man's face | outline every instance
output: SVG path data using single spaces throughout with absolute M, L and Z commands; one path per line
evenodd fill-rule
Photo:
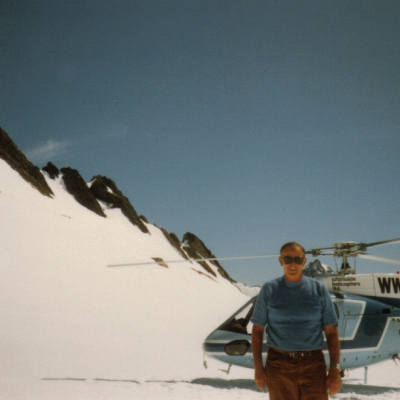
M 302 268 L 305 264 L 307 260 L 304 256 L 302 250 L 297 247 L 288 247 L 283 250 L 281 255 L 279 258 L 280 264 L 282 265 L 284 272 L 285 279 L 291 282 L 296 282 L 302 280 Z M 302 260 L 300 264 L 296 263 L 294 258 L 298 258 L 299 256 Z M 292 257 L 291 262 L 285 261 L 285 257 Z

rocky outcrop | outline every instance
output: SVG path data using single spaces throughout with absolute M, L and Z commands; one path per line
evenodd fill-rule
M 97 200 L 90 189 L 77 170 L 76 170 L 69 167 L 65 168 L 61 168 L 62 176 L 66 189 L 76 200 L 79 203 L 85 207 L 99 215 L 99 216 L 106 217 L 106 216 Z
M 58 168 L 53 164 L 51 162 L 47 162 L 49 163 L 44 167 L 41 169 L 44 171 L 48 174 L 50 178 L 54 180 L 59 177 L 60 172 Z
M 39 168 L 33 165 L 19 149 L 5 131 L 0 127 L 0 158 L 6 161 L 9 166 L 18 172 L 21 177 L 29 183 L 42 194 L 52 198 L 53 193 L 39 169 Z
M 114 181 L 104 176 L 97 175 L 92 178 L 90 184 L 90 190 L 95 198 L 107 204 L 108 208 L 119 208 L 132 224 L 136 225 L 142 232 L 149 233 L 148 229 L 131 204 L 128 198 L 124 196 L 122 192 L 117 187 Z
M 143 221 L 147 223 L 148 223 L 148 222 L 147 218 L 143 215 L 140 215 L 139 218 Z
M 165 268 L 169 268 L 169 266 L 165 263 L 163 259 L 158 257 L 153 257 L 153 260 L 157 262 L 157 264 Z
M 312 278 L 324 276 L 329 276 L 334 274 L 334 271 L 328 266 L 321 264 L 321 263 L 318 259 L 314 259 L 316 260 L 311 261 L 308 265 L 303 268 L 303 274 L 306 276 L 312 277 Z
M 163 233 L 166 238 L 172 246 L 176 248 L 179 253 L 180 253 L 182 257 L 188 260 L 189 260 L 188 256 L 186 254 L 182 249 L 182 244 L 176 235 L 177 234 L 172 233 L 168 233 L 164 228 L 159 228 Z
M 183 237 L 183 242 L 184 250 L 186 251 L 190 258 L 196 259 L 201 258 L 216 258 L 211 252 L 197 236 L 187 231 Z M 217 260 L 209 261 L 209 262 L 216 266 L 221 276 L 231 282 L 235 282 L 234 281 L 220 264 Z M 215 272 L 211 269 L 207 263 L 202 261 L 197 261 L 205 270 L 215 276 L 216 276 Z

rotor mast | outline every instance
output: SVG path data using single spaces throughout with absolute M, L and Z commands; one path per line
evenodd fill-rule
M 348 261 L 348 259 L 349 255 L 345 253 L 342 253 L 342 254 L 338 256 L 342 258 L 342 262 L 341 267 L 339 270 L 336 265 L 337 271 L 338 273 L 343 275 L 356 274 L 355 261 L 356 260 L 354 257 L 354 265 L 352 269 Z
M 355 269 L 357 255 L 359 257 L 379 261 L 390 262 L 400 264 L 399 260 L 390 259 L 383 257 L 373 256 L 366 254 L 367 249 L 370 247 L 400 242 L 400 238 L 378 242 L 368 243 L 342 242 L 332 244 L 331 247 L 312 249 L 311 251 L 307 251 L 306 254 L 312 254 L 314 257 L 319 256 L 325 256 L 329 255 L 334 257 L 337 271 L 337 273 L 343 275 L 356 274 L 356 267 Z M 341 268 L 339 269 L 336 263 L 336 258 L 342 258 Z M 353 269 L 349 263 L 349 257 L 354 257 L 354 264 Z

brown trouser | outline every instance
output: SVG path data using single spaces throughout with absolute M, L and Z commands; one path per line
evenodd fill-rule
M 268 382 L 268 388 L 270 400 L 328 400 L 326 384 L 327 369 L 324 356 L 321 350 L 304 357 L 296 358 L 291 357 L 273 348 L 269 348 L 266 366 L 266 370 Z

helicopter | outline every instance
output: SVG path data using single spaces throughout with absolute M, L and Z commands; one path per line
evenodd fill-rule
M 329 247 L 312 249 L 305 252 L 315 257 L 324 256 L 334 256 L 336 271 L 324 267 L 317 259 L 309 264 L 314 267 L 310 276 L 321 281 L 328 288 L 338 319 L 338 327 L 341 350 L 340 363 L 342 371 L 368 366 L 391 359 L 399 359 L 400 345 L 400 274 L 356 274 L 356 257 L 378 261 L 382 261 L 400 264 L 400 260 L 396 260 L 367 254 L 366 250 L 370 247 L 400 242 L 399 238 L 384 241 L 369 243 L 341 242 L 333 244 Z M 251 346 L 252 316 L 257 296 L 254 296 L 230 317 L 212 332 L 208 335 L 203 344 L 204 356 L 229 364 L 227 374 L 232 365 L 248 368 L 254 368 Z M 265 330 L 262 354 L 265 363 L 268 349 L 268 339 Z M 329 356 L 325 339 L 323 353 L 329 366 Z M 353 268 L 349 262 L 350 258 L 354 259 Z M 340 267 L 337 263 L 337 259 L 341 259 Z M 307 266 L 302 273 L 306 274 Z M 207 363 L 203 361 L 206 368 Z

